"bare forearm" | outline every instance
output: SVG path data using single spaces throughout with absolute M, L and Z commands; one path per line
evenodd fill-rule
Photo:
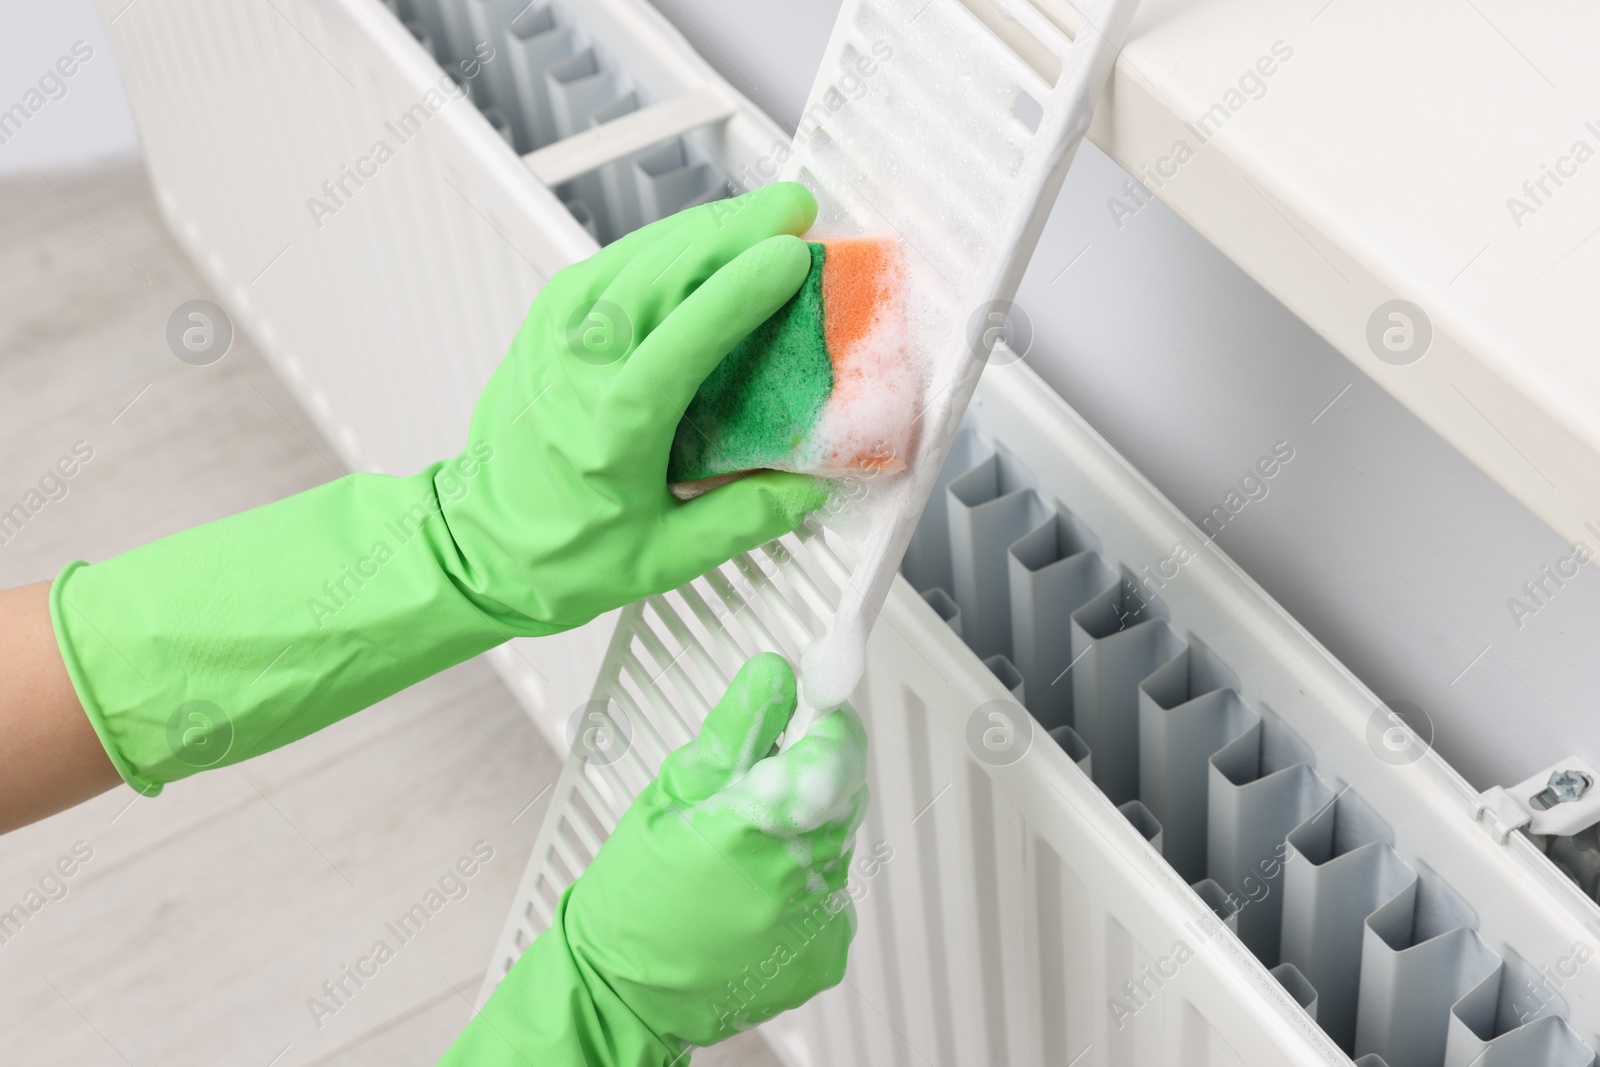
M 5 669 L 0 671 L 0 834 L 82 802 L 117 785 L 121 780 L 95 733 L 73 689 L 56 643 L 49 611 L 49 582 L 0 591 L 0 647 L 5 649 Z

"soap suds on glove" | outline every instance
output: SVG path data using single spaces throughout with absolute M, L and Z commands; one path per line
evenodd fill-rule
M 834 736 L 802 738 L 780 754 L 757 761 L 743 778 L 715 794 L 701 806 L 709 810 L 727 808 L 766 835 L 781 840 L 796 863 L 806 874 L 808 892 L 823 892 L 830 872 L 838 878 L 839 866 L 833 858 L 819 864 L 812 835 L 824 828 L 841 831 L 840 856 L 848 853 L 854 846 L 854 835 L 864 817 L 868 803 L 865 730 L 857 714 L 847 706 L 830 714 L 827 728 Z

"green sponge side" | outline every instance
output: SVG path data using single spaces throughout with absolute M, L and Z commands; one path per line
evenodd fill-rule
M 825 339 L 822 279 L 825 252 L 823 244 L 810 241 L 811 269 L 795 296 L 748 336 L 741 340 L 702 383 L 677 429 L 669 458 L 668 481 L 675 483 L 779 464 L 790 459 L 816 423 L 834 387 L 834 375 Z

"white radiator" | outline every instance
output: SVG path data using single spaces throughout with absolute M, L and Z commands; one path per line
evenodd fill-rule
M 860 837 L 853 887 L 862 921 L 845 984 L 764 1030 L 790 1064 L 1212 1065 L 1349 1063 L 1346 1051 L 1380 1051 L 1389 1065 L 1590 1065 L 1600 1036 L 1599 911 L 1519 833 L 1502 839 L 1476 819 L 1472 791 L 1022 365 L 991 367 L 875 631 L 858 704 L 871 730 L 874 806 Z M 472 402 L 545 277 L 617 233 L 739 182 L 763 179 L 786 136 L 716 76 L 651 7 L 635 0 L 528 6 L 523 0 L 418 0 L 392 13 L 376 0 L 104 1 L 164 212 L 195 260 L 352 466 L 406 472 L 460 446 Z M 580 813 L 541 837 L 495 970 L 514 959 L 660 757 L 698 725 L 649 708 L 656 687 L 708 699 L 738 659 L 759 647 L 782 647 L 837 595 L 837 575 L 779 551 L 729 565 L 723 576 L 625 610 L 608 686 L 635 701 L 633 749 L 615 765 L 569 763 L 554 803 Z M 590 689 L 610 628 L 504 648 L 496 660 L 547 733 L 557 736 Z M 482 113 L 446 93 L 430 50 L 462 75 Z M 968 10 L 1002 16 L 1008 4 L 970 0 Z M 461 70 L 484 42 L 494 57 Z M 404 142 L 388 128 L 415 114 Z M 684 654 L 686 633 L 711 652 Z

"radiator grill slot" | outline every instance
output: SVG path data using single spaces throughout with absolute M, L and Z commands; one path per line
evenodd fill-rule
M 611 122 L 658 102 L 567 16 L 559 3 L 521 0 L 385 0 L 386 6 L 404 23 L 421 46 L 460 83 L 488 122 L 515 151 L 525 155 Z M 687 137 L 670 135 L 654 146 L 605 163 L 554 188 L 576 220 L 604 245 L 643 225 L 692 206 L 731 195 L 735 189 L 727 174 Z

